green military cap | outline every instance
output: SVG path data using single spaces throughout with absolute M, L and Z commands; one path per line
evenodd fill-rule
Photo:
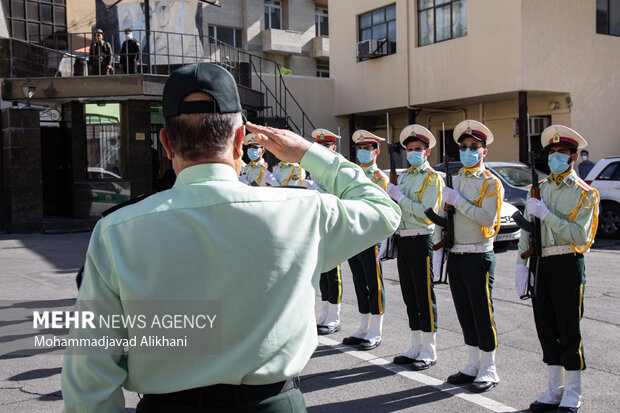
M 204 63 L 198 63 L 181 67 L 173 72 L 165 84 L 162 101 L 164 117 L 177 116 L 181 114 L 208 113 L 242 113 L 241 105 L 236 82 L 232 74 L 222 67 L 214 64 Z M 212 96 L 213 100 L 193 101 L 183 102 L 184 98 L 192 92 L 204 92 Z

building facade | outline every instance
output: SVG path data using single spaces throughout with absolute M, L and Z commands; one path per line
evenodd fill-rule
M 386 136 L 386 111 L 390 114 L 389 133 L 396 138 L 405 125 L 414 122 L 427 126 L 440 140 L 443 124 L 450 142 L 452 128 L 463 119 L 476 119 L 486 124 L 494 134 L 495 142 L 489 152 L 489 160 L 527 160 L 527 115 L 530 119 L 530 137 L 535 146 L 542 129 L 551 124 L 564 124 L 577 130 L 588 140 L 591 157 L 597 159 L 620 152 L 620 119 L 615 115 L 620 99 L 620 44 L 617 1 L 548 0 L 543 2 L 532 0 L 340 0 L 329 3 L 331 52 L 330 74 L 334 81 L 335 115 L 351 129 L 362 127 L 373 130 L 381 136 Z M 382 166 L 387 166 L 387 151 L 383 150 L 380 159 Z M 437 149 L 431 157 L 431 163 L 440 161 Z M 369 50 L 367 42 L 376 50 Z

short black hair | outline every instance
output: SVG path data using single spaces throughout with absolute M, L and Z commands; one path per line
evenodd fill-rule
M 589 152 L 587 150 L 583 149 L 579 152 L 582 154 L 584 154 L 584 153 L 589 155 Z
M 169 137 L 172 150 L 184 160 L 192 161 L 223 156 L 230 146 L 233 138 L 234 131 L 241 123 L 241 113 L 202 113 L 200 114 L 182 114 L 177 116 L 165 117 L 164 126 Z
M 416 141 L 419 141 L 425 144 L 425 149 L 428 149 L 429 147 L 428 143 L 422 139 L 412 136 L 410 136 L 404 140 L 403 144 L 405 148 L 407 147 L 409 143 Z
M 365 142 L 361 143 L 357 143 L 356 146 L 357 148 L 360 145 L 372 145 L 374 149 L 378 149 L 379 146 L 377 142 Z

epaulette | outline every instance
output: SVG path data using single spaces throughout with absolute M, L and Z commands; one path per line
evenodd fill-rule
M 488 170 L 485 169 L 483 172 L 483 175 L 485 179 L 489 179 L 493 178 L 493 174 Z
M 593 188 L 580 178 L 577 177 L 575 180 L 575 183 L 582 188 L 588 191 L 592 191 L 593 189 Z
M 437 171 L 436 171 L 432 168 L 430 166 L 426 168 L 426 170 L 429 174 L 433 174 L 437 175 Z

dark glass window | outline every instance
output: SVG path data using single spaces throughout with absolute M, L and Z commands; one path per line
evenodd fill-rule
M 282 29 L 281 22 L 281 6 L 280 1 L 270 0 L 265 0 L 264 4 L 265 24 L 265 29 Z
M 210 38 L 209 41 L 211 44 L 215 44 L 217 42 L 215 40 L 219 41 L 234 47 L 241 48 L 242 46 L 242 30 L 233 28 L 217 26 L 210 25 L 208 29 Z
M 422 46 L 467 35 L 467 25 L 466 0 L 418 0 L 418 45 Z
M 328 23 L 328 13 L 327 9 L 317 8 L 315 10 L 315 37 L 322 36 L 329 36 Z
M 316 76 L 319 77 L 328 78 L 329 76 L 329 63 L 327 63 L 317 62 L 316 67 Z
M 596 32 L 600 34 L 604 34 L 620 36 L 620 0 L 597 0 L 596 5 L 597 5 L 596 16 Z
M 66 41 L 60 41 L 66 38 L 66 34 L 62 39 L 56 39 L 55 36 L 61 33 L 66 33 L 66 9 L 65 0 L 3 0 L 4 10 L 11 36 L 17 39 L 26 40 L 47 44 L 45 45 L 60 44 L 65 45 Z
M 396 5 L 392 4 L 383 8 L 372 11 L 358 16 L 359 30 L 359 41 L 372 40 L 376 40 L 379 42 L 387 42 L 387 54 L 392 54 L 396 53 Z M 380 43 L 377 47 L 382 47 Z

